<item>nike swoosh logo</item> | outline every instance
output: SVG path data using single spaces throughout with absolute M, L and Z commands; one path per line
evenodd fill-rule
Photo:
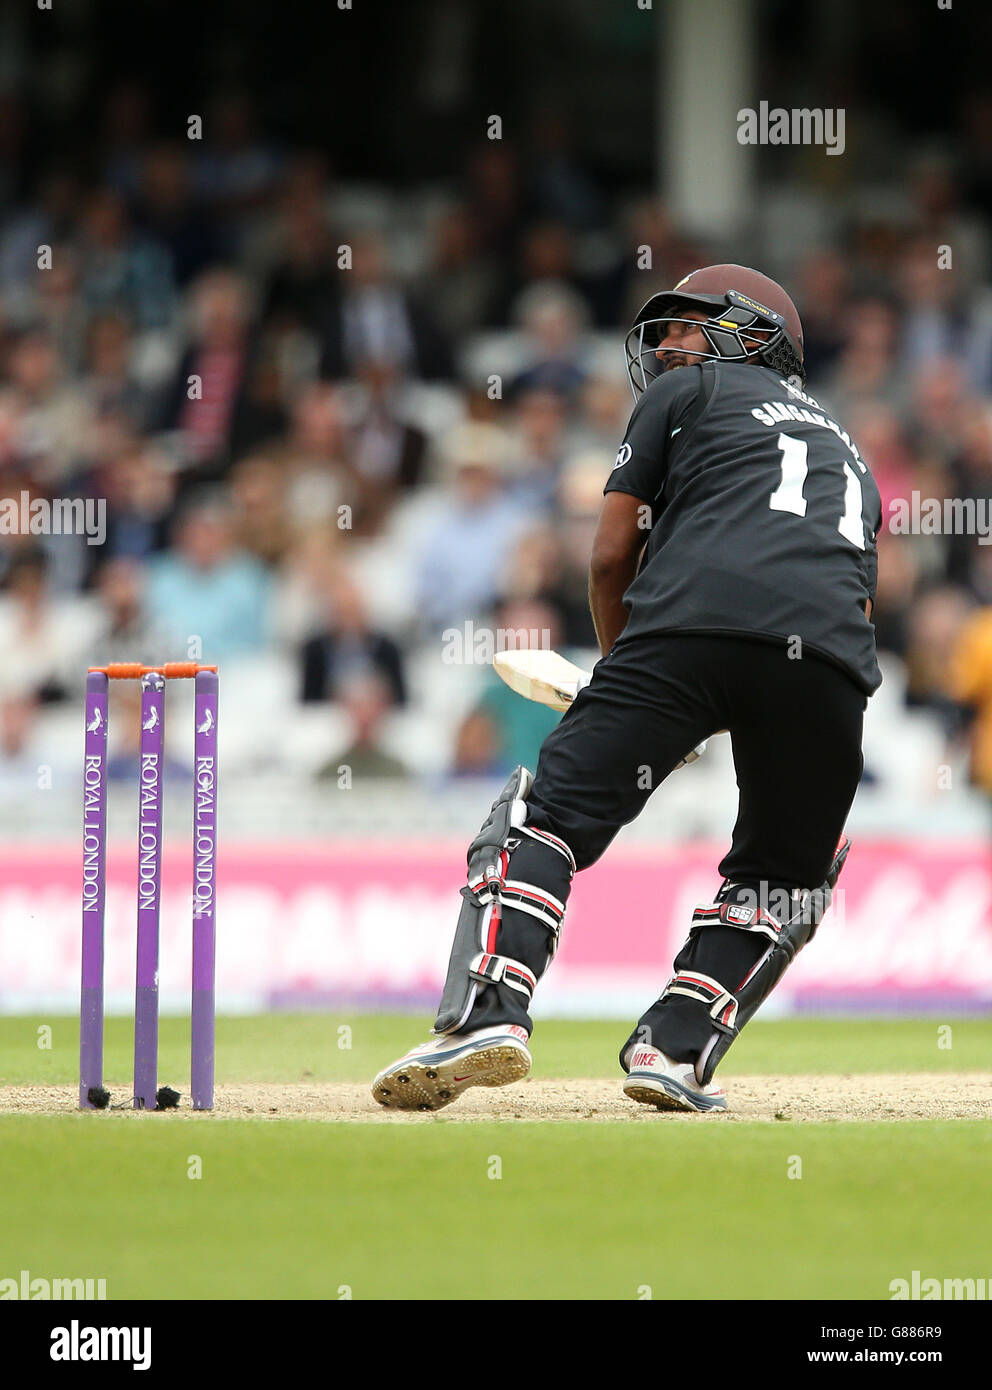
M 468 1075 L 460 1077 L 456 1075 L 453 1078 L 453 1082 L 457 1083 L 463 1081 L 470 1079 L 471 1074 L 466 1074 Z

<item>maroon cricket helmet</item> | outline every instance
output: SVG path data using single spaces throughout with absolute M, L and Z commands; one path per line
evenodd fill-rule
M 654 294 L 640 310 L 625 340 L 627 371 L 636 398 L 663 369 L 654 355 L 671 322 L 686 322 L 679 317 L 680 310 L 697 309 L 710 315 L 700 327 L 712 351 L 698 354 L 698 360 L 754 361 L 804 382 L 802 325 L 793 301 L 778 283 L 752 268 L 731 264 L 703 267 L 684 277 L 673 289 Z

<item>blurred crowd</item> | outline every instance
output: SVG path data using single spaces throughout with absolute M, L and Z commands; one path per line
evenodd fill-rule
M 17 762 L 45 705 L 79 699 L 82 670 L 96 659 L 291 660 L 299 705 L 331 705 L 344 716 L 348 735 L 326 774 L 348 762 L 356 777 L 410 773 L 403 755 L 381 738 L 391 715 L 428 698 L 418 676 L 466 626 L 540 632 L 548 644 L 584 654 L 596 646 L 586 603 L 586 565 L 602 491 L 633 401 L 622 370 L 622 334 L 642 301 L 702 263 L 742 259 L 778 276 L 792 291 L 804 319 L 810 391 L 849 428 L 879 482 L 887 518 L 894 498 L 992 498 L 992 301 L 987 186 L 978 176 L 992 139 L 955 162 L 937 150 L 906 158 L 898 198 L 878 207 L 853 196 L 815 244 L 765 246 L 759 226 L 733 247 L 689 236 L 657 198 L 609 196 L 585 171 L 564 130 L 546 129 L 529 146 L 484 141 L 467 156 L 459 179 L 410 191 L 339 183 L 322 155 L 269 141 L 243 93 L 219 102 L 201 142 L 153 137 L 140 89 L 125 83 L 112 93 L 94 140 L 94 178 L 54 162 L 40 168 L 29 196 L 0 201 L 0 498 L 10 499 L 0 552 L 0 762 Z M 950 740 L 966 736 L 969 710 L 992 711 L 992 551 L 975 536 L 883 533 L 875 623 L 887 671 L 902 673 L 907 708 L 928 711 Z M 554 717 L 488 684 L 445 733 L 447 775 L 491 774 L 532 758 Z M 101 545 L 10 524 L 39 497 L 106 500 L 106 537 Z M 992 725 L 976 742 L 975 777 L 992 791 Z

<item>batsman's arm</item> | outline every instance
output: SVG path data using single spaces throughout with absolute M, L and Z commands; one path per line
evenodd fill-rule
M 592 549 L 589 576 L 589 604 L 596 633 L 603 655 L 607 654 L 621 634 L 627 622 L 628 612 L 622 601 L 624 593 L 636 575 L 640 556 L 647 534 L 643 522 L 645 503 L 642 499 L 626 492 L 615 490 L 606 493 Z

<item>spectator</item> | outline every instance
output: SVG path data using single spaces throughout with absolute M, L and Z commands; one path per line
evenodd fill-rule
M 904 660 L 909 640 L 909 625 L 918 577 L 918 568 L 910 538 L 886 534 L 884 524 L 878 539 L 878 584 L 871 616 L 879 651 L 887 651 Z
M 299 664 L 301 647 L 309 637 L 320 631 L 325 621 L 326 595 L 332 588 L 341 561 L 341 531 L 315 517 L 313 523 L 294 525 L 293 544 L 283 562 L 273 587 L 273 628 L 281 648 Z
M 992 96 L 984 84 L 978 90 L 968 95 L 964 109 L 964 129 L 960 146 L 964 164 L 963 188 L 967 202 L 987 219 L 992 218 Z
M 416 301 L 396 280 L 389 267 L 386 247 L 381 238 L 366 233 L 353 239 L 351 270 L 342 273 L 343 290 L 324 321 L 321 376 L 334 381 L 353 372 L 363 362 L 389 363 L 399 377 L 408 376 L 422 380 L 448 379 L 454 374 L 450 346 L 429 308 Z
M 0 801 L 23 809 L 25 800 L 39 789 L 42 766 L 46 761 L 37 737 L 38 703 L 36 697 L 29 693 L 7 695 L 0 699 Z
M 0 649 L 4 654 L 0 675 L 0 691 L 29 696 L 34 700 L 45 702 L 61 700 L 80 669 L 87 664 L 84 655 L 90 641 L 89 630 L 72 607 L 53 601 L 48 592 L 45 561 L 40 552 L 26 552 L 13 561 L 7 570 L 0 602 Z
M 932 450 L 947 461 L 954 456 L 960 445 L 963 419 L 972 402 L 968 395 L 966 380 L 961 364 L 954 359 L 935 357 L 917 366 L 912 379 L 911 405 L 906 411 L 917 447 Z
M 225 473 L 235 452 L 244 440 L 248 401 L 249 366 L 252 351 L 250 306 L 247 286 L 240 276 L 229 270 L 213 270 L 202 277 L 192 289 L 192 339 L 166 392 L 155 422 L 157 428 L 177 432 L 179 455 L 184 468 L 182 490 L 200 481 L 215 481 Z
M 510 389 L 511 397 L 529 390 L 543 390 L 557 393 L 570 403 L 579 393 L 586 377 L 580 335 L 586 320 L 585 307 L 576 294 L 565 285 L 554 282 L 538 282 L 522 294 L 516 306 L 516 313 L 528 340 L 529 365 L 515 378 Z
M 140 166 L 140 186 L 137 198 L 137 220 L 144 232 L 168 252 L 176 285 L 181 291 L 211 267 L 226 259 L 228 249 L 218 222 L 207 215 L 194 190 L 190 154 L 186 145 L 173 141 L 161 141 L 147 149 Z
M 472 153 L 467 165 L 468 204 L 481 237 L 484 250 L 500 261 L 507 259 L 515 250 L 524 221 L 524 203 L 518 157 L 508 142 L 482 140 Z
M 375 631 L 370 626 L 361 593 L 356 582 L 344 570 L 337 570 L 328 585 L 324 597 L 325 606 L 320 629 L 303 644 L 300 655 L 300 698 L 304 703 L 339 699 L 348 682 L 357 677 L 372 674 L 382 681 L 389 694 L 391 704 L 402 707 L 406 702 L 406 686 L 401 653 L 396 643 L 384 633 Z
M 453 779 L 470 778 L 504 778 L 507 771 L 506 761 L 499 747 L 499 734 L 491 715 L 476 707 L 462 719 L 456 733 L 449 776 Z
M 29 528 L 30 505 L 35 498 L 41 495 L 31 475 L 21 467 L 15 457 L 3 471 L 3 487 L 6 495 L 3 499 L 3 530 L 0 534 L 0 583 L 6 584 L 22 560 L 40 564 L 44 570 L 46 562 L 46 537 L 31 536 Z
M 431 264 L 420 285 L 423 300 L 435 307 L 442 330 L 455 340 L 488 322 L 488 313 L 494 297 L 496 277 L 492 259 L 484 252 L 479 228 L 471 209 L 464 204 L 455 204 L 440 216 L 434 229 Z
M 464 621 L 484 611 L 497 593 L 500 576 L 512 546 L 529 521 L 527 513 L 507 495 L 508 447 L 504 435 L 495 426 L 472 423 L 453 431 L 448 441 L 446 464 L 451 481 L 450 495 L 438 506 L 438 519 L 427 535 L 414 566 L 417 609 L 426 630 L 435 631 Z
M 542 594 L 554 607 L 560 617 L 563 643 L 568 647 L 598 651 L 598 643 L 588 602 L 588 563 L 602 502 L 603 486 L 613 459 L 613 450 L 604 455 L 594 452 L 579 455 L 570 462 L 560 479 L 558 499 L 560 519 L 556 529 L 559 543 L 559 553 L 553 582 Z
M 974 611 L 960 629 L 953 647 L 949 669 L 946 673 L 946 687 L 949 698 L 956 703 L 960 715 L 959 730 L 966 730 L 969 747 L 969 773 L 972 782 L 984 791 L 987 796 L 992 796 L 992 607 L 985 606 Z
M 906 655 L 906 703 L 909 708 L 930 710 L 949 732 L 953 729 L 954 719 L 953 703 L 947 694 L 947 676 L 955 646 L 970 614 L 971 606 L 966 596 L 956 589 L 942 588 L 923 594 L 910 614 L 909 639 Z
M 397 382 L 395 365 L 389 362 L 369 360 L 358 365 L 356 375 L 365 389 L 365 400 L 352 429 L 350 444 L 351 463 L 359 485 L 359 515 L 355 520 L 355 530 L 374 534 L 397 496 L 416 487 L 422 478 L 428 439 L 423 430 L 403 418 L 397 408 Z
M 338 520 L 338 506 L 351 506 L 353 510 L 361 504 L 359 483 L 350 463 L 351 442 L 339 388 L 325 382 L 313 382 L 301 388 L 292 402 L 288 432 L 285 438 L 270 445 L 266 452 L 283 466 L 291 515 L 296 523 L 312 525 Z
M 630 390 L 621 382 L 605 376 L 596 376 L 588 378 L 582 388 L 578 402 L 579 417 L 573 422 L 569 452 L 587 453 L 594 450 L 601 450 L 611 466 L 631 413 L 632 403 Z
M 35 295 L 39 287 L 38 246 L 65 247 L 77 224 L 79 191 L 76 174 L 65 168 L 53 167 L 41 173 L 34 203 L 24 203 L 4 224 L 0 248 L 0 289 L 5 305 L 22 327 L 36 318 L 38 308 Z
M 846 263 L 833 247 L 816 251 L 805 259 L 798 268 L 796 301 L 802 321 L 804 333 L 804 360 L 808 379 L 815 384 L 828 377 L 835 367 L 843 345 L 843 326 L 847 310 L 846 297 L 848 272 Z
M 145 605 L 146 569 L 134 558 L 122 557 L 107 562 L 100 571 L 96 591 L 100 602 L 100 625 L 94 637 L 94 652 L 100 664 L 116 661 L 141 661 L 149 665 L 161 659 L 155 648 L 155 636 L 147 622 Z
M 629 325 L 657 285 L 672 286 L 697 266 L 706 263 L 706 254 L 687 239 L 679 230 L 665 205 L 654 199 L 646 199 L 636 204 L 622 227 L 622 243 L 625 249 L 620 262 L 604 278 L 596 293 L 600 306 L 597 321 L 606 326 Z
M 943 271 L 944 278 L 952 278 L 964 289 L 971 293 L 988 259 L 989 248 L 988 235 L 980 220 L 962 206 L 961 187 L 951 156 L 937 149 L 924 152 L 911 172 L 911 191 L 920 243 L 930 246 L 932 264 L 936 262 L 933 252 L 935 247 L 946 246 L 953 248 L 954 270 L 950 277 Z
M 184 659 L 192 639 L 197 639 L 205 662 L 259 652 L 268 635 L 269 580 L 261 563 L 235 547 L 235 520 L 229 505 L 221 499 L 192 504 L 179 520 L 171 551 L 156 558 L 151 565 L 147 599 L 149 620 L 161 635 L 170 659 Z
M 578 229 L 592 229 L 601 218 L 602 206 L 599 194 L 576 150 L 574 130 L 563 112 L 550 105 L 539 113 L 534 129 L 534 161 L 533 182 L 539 206 L 552 217 L 559 218 L 570 227 Z
M 89 311 L 116 309 L 126 312 L 134 323 L 143 329 L 169 328 L 175 309 L 175 284 L 171 258 L 165 247 L 151 238 L 136 233 L 131 224 L 123 199 L 110 187 L 102 187 L 89 194 L 83 213 L 83 232 L 80 248 L 80 278 L 82 299 Z
M 303 160 L 290 169 L 281 194 L 276 215 L 274 262 L 269 273 L 264 300 L 264 320 L 281 328 L 289 326 L 304 328 L 317 339 L 339 293 L 338 282 L 342 273 L 338 270 L 336 255 L 337 240 L 332 234 L 324 202 L 323 169 L 310 160 Z
M 849 305 L 842 328 L 844 341 L 834 369 L 824 380 L 823 400 L 840 415 L 849 414 L 864 402 L 883 403 L 898 408 L 904 404 L 904 385 L 897 366 L 898 323 L 896 313 L 891 304 L 880 298 L 869 298 Z
M 492 317 L 498 324 L 511 323 L 519 316 L 519 303 L 535 285 L 556 285 L 575 298 L 576 303 L 581 305 L 583 316 L 588 310 L 585 278 L 576 271 L 574 239 L 568 227 L 558 220 L 546 219 L 531 225 L 523 232 L 518 257 L 503 291 L 493 306 Z
M 558 529 L 550 524 L 536 524 L 528 527 L 516 540 L 508 555 L 500 582 L 500 602 L 538 600 L 548 593 L 555 583 L 561 558 L 561 547 Z
M 35 287 L 33 297 L 37 327 L 48 334 L 67 373 L 78 374 L 84 361 L 89 313 L 80 293 L 78 254 L 69 243 L 58 243 L 53 248 L 51 267 L 35 269 Z
M 288 386 L 278 339 L 270 332 L 261 334 L 252 347 L 247 364 L 243 396 L 232 434 L 230 454 L 235 455 L 267 444 L 283 435 L 288 425 L 288 415 L 285 405 L 285 396 Z
M 237 515 L 236 538 L 239 548 L 246 554 L 252 554 L 272 569 L 278 569 L 293 543 L 294 533 L 288 510 L 285 470 L 276 459 L 268 454 L 253 454 L 236 464 L 230 476 L 231 500 Z
M 386 682 L 373 674 L 350 677 L 340 692 L 341 702 L 351 721 L 352 741 L 344 751 L 321 768 L 317 776 L 323 779 L 340 777 L 342 768 L 348 769 L 352 785 L 368 779 L 400 779 L 409 776 L 409 770 L 401 760 L 386 751 L 381 744 L 384 724 L 391 707 L 390 692 Z
M 124 557 L 142 561 L 167 547 L 175 500 L 175 477 L 163 455 L 144 441 L 125 438 L 122 449 L 105 454 L 103 467 L 96 472 L 89 491 L 106 500 L 108 525 L 105 553 L 111 558 Z
M 147 393 L 132 373 L 132 355 L 133 345 L 130 326 L 125 316 L 117 310 L 95 315 L 89 321 L 85 341 L 82 387 L 97 414 L 110 411 L 123 415 L 136 427 L 143 425 L 148 405 Z
M 992 604 L 992 545 L 976 543 L 973 546 L 969 570 L 968 595 L 982 605 Z
M 243 225 L 247 215 L 264 203 L 274 185 L 279 173 L 281 161 L 272 144 L 258 133 L 255 104 L 247 91 L 231 89 L 218 93 L 212 104 L 206 125 L 208 140 L 197 170 L 197 187 L 200 194 L 232 227 Z
M 900 286 L 905 307 L 902 331 L 905 357 L 910 370 L 922 379 L 929 364 L 936 359 L 953 360 L 965 383 L 974 389 L 988 389 L 992 384 L 992 326 L 987 313 L 975 314 L 974 297 L 964 300 L 959 291 L 961 277 L 938 263 L 936 242 L 925 238 L 912 243 L 903 254 L 900 264 Z
M 516 395 L 514 406 L 514 435 L 512 444 L 514 480 L 509 495 L 534 517 L 545 516 L 555 511 L 558 484 L 564 457 L 565 408 L 562 398 L 552 390 L 532 388 Z
M 992 510 L 992 410 L 984 400 L 963 411 L 959 428 L 960 446 L 950 464 L 947 493 L 973 503 L 977 514 L 980 508 Z M 976 561 L 980 552 L 989 546 L 982 546 L 974 534 L 968 534 L 962 529 L 948 537 L 947 579 L 954 583 L 974 589 Z
M 17 448 L 22 458 L 32 459 L 32 471 L 38 481 L 54 488 L 68 475 L 77 455 L 78 445 L 92 419 L 92 408 L 83 393 L 66 373 L 51 335 L 40 327 L 22 332 L 10 347 L 7 360 L 7 375 L 17 403 Z

